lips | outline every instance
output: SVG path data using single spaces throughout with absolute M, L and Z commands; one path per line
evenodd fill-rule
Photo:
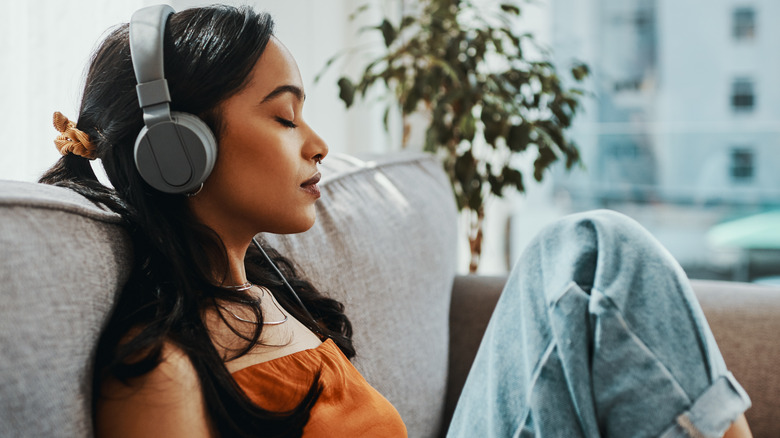
M 321 174 L 318 172 L 312 177 L 300 185 L 300 188 L 318 198 L 320 197 L 320 191 L 317 185 L 321 178 Z

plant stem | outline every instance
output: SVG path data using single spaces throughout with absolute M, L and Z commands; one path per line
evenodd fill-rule
M 471 254 L 469 269 L 469 273 L 475 274 L 479 266 L 481 256 L 483 235 L 484 215 L 485 217 L 484 208 L 482 205 L 474 214 L 469 215 L 469 243 Z

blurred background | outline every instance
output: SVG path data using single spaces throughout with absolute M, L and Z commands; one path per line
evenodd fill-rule
M 513 194 L 489 202 L 481 274 L 505 273 L 533 235 L 551 220 L 572 212 L 605 207 L 623 212 L 639 221 L 669 249 L 691 277 L 780 283 L 780 54 L 780 3 L 776 0 L 539 0 L 518 3 L 522 10 L 521 29 L 531 33 L 562 70 L 577 61 L 587 63 L 592 73 L 583 87 L 590 92 L 570 134 L 580 148 L 584 165 L 567 173 L 559 165 L 541 183 L 527 182 L 527 194 Z M 50 116 L 55 110 L 76 119 L 85 66 L 93 49 L 109 27 L 128 20 L 134 10 L 159 1 L 33 0 L 23 2 L 3 0 L 7 18 L 0 30 L 0 111 L 4 141 L 0 145 L 0 179 L 33 181 L 58 158 Z M 304 115 L 334 151 L 362 155 L 400 150 L 402 124 L 391 116 L 389 133 L 382 125 L 382 108 L 368 100 L 347 111 L 338 97 L 337 79 L 343 73 L 355 75 L 380 41 L 375 33 L 357 35 L 360 26 L 377 24 L 384 15 L 401 17 L 405 8 L 414 8 L 414 1 L 303 0 L 263 1 L 226 2 L 251 5 L 274 14 L 279 39 L 293 52 L 301 70 L 307 95 Z M 314 79 L 330 57 L 344 50 L 348 54 L 316 83 Z M 169 1 L 176 10 L 212 3 L 211 1 Z M 374 6 L 351 22 L 349 15 L 366 2 Z M 462 270 L 466 269 L 468 248 L 464 237 Z

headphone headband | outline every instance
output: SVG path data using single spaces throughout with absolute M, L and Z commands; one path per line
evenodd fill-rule
M 217 154 L 217 142 L 209 127 L 195 115 L 181 112 L 171 112 L 170 107 L 171 98 L 167 81 L 164 75 L 164 32 L 169 17 L 175 10 L 167 5 L 155 5 L 138 10 L 132 16 L 129 28 L 129 43 L 134 72 L 138 83 L 136 87 L 139 104 L 143 112 L 144 127 L 135 141 L 134 158 L 139 174 L 151 186 L 163 192 L 175 194 L 191 194 L 197 192 L 212 170 Z
M 146 126 L 150 127 L 160 121 L 171 120 L 170 111 L 168 104 L 171 100 L 167 83 L 164 74 L 163 37 L 168 17 L 176 11 L 169 5 L 154 5 L 137 10 L 132 16 L 129 28 L 130 50 L 134 71 L 138 84 L 136 88 L 140 105 L 144 112 L 144 119 Z

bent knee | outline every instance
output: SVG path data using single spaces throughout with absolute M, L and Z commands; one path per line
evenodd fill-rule
M 635 220 L 619 212 L 602 209 L 568 215 L 553 222 L 538 235 L 534 243 L 534 257 L 538 259 L 542 269 L 547 271 L 547 278 L 563 276 L 576 282 L 582 289 L 587 291 L 596 283 L 610 282 L 617 276 L 634 276 L 640 271 L 651 266 L 677 270 L 677 263 L 664 247 L 643 227 Z M 603 281 L 597 282 L 597 277 Z

